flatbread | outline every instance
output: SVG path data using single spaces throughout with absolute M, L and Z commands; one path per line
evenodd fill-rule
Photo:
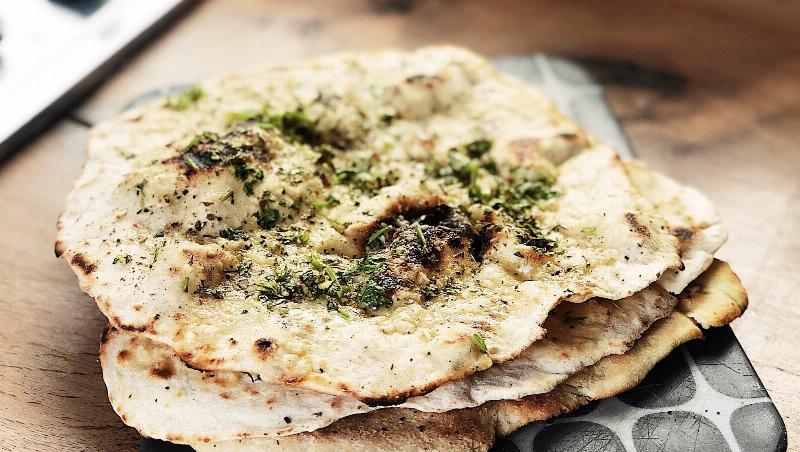
M 425 411 L 443 411 L 474 406 L 493 400 L 508 400 L 549 391 L 580 369 L 596 362 L 604 356 L 624 353 L 648 326 L 663 315 L 643 315 L 648 307 L 653 309 L 656 305 L 644 303 L 641 297 L 656 292 L 655 288 L 650 288 L 609 309 L 606 322 L 598 323 L 594 331 L 572 331 L 563 334 L 565 323 L 555 321 L 564 314 L 551 315 L 544 326 L 548 333 L 544 340 L 536 342 L 515 359 L 493 367 L 468 378 L 447 383 L 428 394 L 411 399 L 402 406 Z M 714 206 L 705 196 L 695 189 L 681 185 L 669 178 L 648 168 L 644 163 L 634 160 L 624 160 L 625 168 L 636 188 L 668 222 L 669 230 L 679 241 L 684 268 L 667 271 L 656 284 L 677 295 L 713 264 L 713 255 L 724 243 L 726 235 Z M 696 306 L 694 319 L 705 328 L 726 324 L 741 314 L 743 310 L 730 309 L 726 315 L 719 311 L 719 303 L 709 303 L 710 312 L 703 313 Z M 600 304 L 590 304 L 566 315 L 570 318 L 596 319 Z M 697 291 L 695 305 L 703 302 L 702 297 L 725 295 L 720 289 L 708 295 Z M 727 278 L 727 274 L 714 269 L 702 278 L 718 277 Z M 708 322 L 708 316 L 716 316 L 717 322 Z M 740 286 L 736 279 L 730 290 Z M 638 303 L 639 312 L 633 308 Z M 716 265 L 728 265 L 722 261 Z
M 315 430 L 344 417 L 373 409 L 353 398 L 339 397 L 262 381 L 250 374 L 228 371 L 201 371 L 186 366 L 168 346 L 140 336 L 109 329 L 102 339 L 100 358 L 111 404 L 123 420 L 146 436 L 178 442 L 216 441 L 243 436 L 280 436 Z M 670 314 L 678 300 L 655 286 L 619 301 L 594 300 L 579 304 L 567 304 L 557 307 L 544 323 L 549 333 L 517 358 L 460 381 L 449 383 L 426 395 L 410 399 L 400 407 L 437 412 L 476 406 L 488 400 L 517 398 L 526 395 L 548 392 L 572 374 L 610 354 L 625 352 L 653 322 Z
M 559 301 L 581 302 L 596 296 L 617 300 L 632 295 L 681 265 L 675 240 L 663 221 L 629 181 L 622 164 L 610 149 L 595 146 L 573 125 L 561 117 L 541 93 L 494 71 L 486 61 L 458 48 L 429 48 L 414 52 L 347 55 L 289 66 L 238 73 L 202 84 L 202 89 L 170 101 L 160 100 L 95 127 L 91 134 L 87 163 L 59 223 L 58 253 L 63 253 L 78 276 L 82 289 L 91 295 L 114 326 L 171 346 L 188 364 L 202 369 L 251 372 L 267 382 L 355 397 L 371 405 L 392 404 L 515 357 L 545 334 L 540 324 Z
M 125 334 L 113 333 L 119 340 L 109 340 L 102 354 L 105 377 L 116 410 L 145 435 L 164 439 L 180 437 L 185 441 L 197 441 L 200 437 L 214 441 L 246 432 L 259 432 L 264 435 L 282 435 L 318 429 L 346 415 L 367 411 L 368 407 L 343 397 L 332 406 L 333 397 L 314 399 L 317 393 L 278 389 L 261 381 L 252 382 L 252 376 L 231 372 L 216 372 L 211 379 L 204 373 L 186 369 L 169 347 L 137 339 Z M 462 380 L 447 383 L 426 395 L 412 398 L 399 406 L 425 411 L 438 412 L 475 406 L 493 400 L 507 400 L 550 391 L 574 373 L 608 355 L 624 353 L 652 322 L 668 314 L 674 305 L 674 298 L 665 295 L 655 286 L 612 304 L 604 300 L 557 307 L 549 316 L 543 327 L 549 332 L 544 339 L 536 342 L 518 357 Z M 163 360 L 172 361 L 169 367 L 178 369 L 174 378 L 156 377 L 150 368 Z M 689 205 L 700 195 L 693 191 L 678 190 L 675 199 L 680 205 Z M 680 223 L 669 225 L 674 234 L 691 216 L 672 211 L 670 218 Z M 122 362 L 112 359 L 123 348 L 138 358 Z M 177 393 L 161 389 L 165 386 L 187 388 Z M 236 413 L 221 420 L 210 413 Z M 270 399 L 276 401 L 268 405 L 285 408 L 262 410 Z M 684 273 L 705 270 L 694 266 L 683 269 Z M 150 394 L 160 394 L 157 406 Z M 638 172 L 651 171 L 639 165 Z M 285 416 L 293 420 L 290 425 L 284 421 Z M 292 403 L 279 402 L 291 397 Z M 691 241 L 687 246 L 703 242 Z M 320 413 L 309 417 L 308 413 Z
M 625 353 L 641 335 L 656 321 L 670 314 L 676 302 L 675 298 L 655 285 L 625 299 L 613 301 L 598 299 L 576 305 L 561 305 L 552 311 L 545 322 L 546 336 L 533 344 L 518 357 L 461 380 L 450 382 L 423 396 L 412 398 L 400 406 L 428 412 L 439 412 L 477 406 L 493 400 L 512 400 L 531 395 L 549 392 L 571 375 L 609 355 Z
M 748 305 L 748 296 L 738 277 L 732 270 L 727 262 L 715 260 L 709 268 L 697 278 L 696 283 L 689 286 L 679 297 L 678 309 L 693 319 L 704 328 L 717 327 L 728 324 L 743 314 Z
M 343 450 L 366 451 L 475 451 L 488 450 L 496 440 L 533 421 L 544 420 L 575 410 L 593 400 L 612 396 L 634 387 L 654 365 L 682 343 L 702 336 L 701 331 L 690 319 L 676 312 L 654 325 L 626 355 L 608 357 L 576 374 L 551 392 L 514 401 L 494 401 L 476 408 L 438 413 L 427 413 L 406 409 L 384 409 L 365 414 L 348 417 L 320 430 L 277 438 L 252 438 L 226 441 L 218 443 L 196 443 L 191 445 L 199 452 L 224 450 L 233 452 L 258 451 L 336 451 Z
M 494 401 L 475 408 L 433 414 L 401 409 L 387 409 L 348 417 L 317 431 L 277 438 L 252 438 L 213 443 L 200 442 L 191 445 L 199 452 L 222 450 L 237 452 L 278 450 L 285 451 L 328 451 L 351 450 L 377 451 L 390 450 L 473 451 L 488 450 L 496 440 L 533 421 L 545 420 L 574 410 L 594 400 L 611 397 L 635 387 L 656 364 L 682 343 L 702 337 L 702 332 L 688 316 L 698 315 L 699 311 L 724 313 L 716 319 L 734 320 L 728 313 L 737 312 L 742 313 L 746 303 L 746 295 L 737 277 L 724 262 L 716 261 L 692 292 L 721 295 L 703 297 L 702 308 L 686 304 L 683 313 L 675 312 L 657 323 L 645 333 L 626 354 L 607 357 L 574 375 L 551 392 L 514 401 Z
M 635 160 L 625 160 L 625 167 L 634 185 L 644 197 L 648 199 L 669 224 L 671 233 L 678 238 L 683 268 L 669 270 L 659 279 L 659 284 L 672 293 L 678 294 L 692 281 L 710 266 L 715 252 L 725 243 L 727 236 L 717 212 L 710 200 L 697 190 L 678 183 L 664 175 L 649 169 L 643 162 Z
M 251 375 L 233 372 L 204 372 L 186 367 L 168 346 L 111 329 L 104 337 L 100 356 L 112 406 L 126 423 L 135 427 L 144 435 L 179 442 L 218 441 L 227 437 L 289 434 L 318 429 L 344 416 L 366 411 L 370 408 L 350 398 L 327 396 L 319 393 L 280 387 L 256 380 Z M 674 305 L 674 299 L 662 296 L 658 304 L 640 294 L 615 303 L 597 300 L 577 305 L 563 305 L 557 308 L 545 324 L 549 336 L 535 344 L 517 359 L 471 377 L 473 398 L 467 398 L 467 406 L 478 400 L 491 400 L 490 393 L 507 386 L 524 395 L 547 392 L 584 366 L 593 364 L 603 356 L 625 352 L 636 337 Z M 726 263 L 717 261 L 680 296 L 680 309 L 687 315 L 715 326 L 725 324 L 742 314 L 748 300 L 739 280 Z M 440 394 L 449 386 L 462 384 L 452 383 L 425 396 L 413 399 L 403 406 L 440 411 Z M 636 375 L 611 375 L 607 378 L 640 378 Z M 603 365 L 596 365 L 592 374 L 605 373 Z M 499 378 L 492 378 L 491 373 L 507 368 Z M 587 393 L 582 395 L 598 398 L 601 393 Z M 482 387 L 488 391 L 484 395 L 477 389 Z

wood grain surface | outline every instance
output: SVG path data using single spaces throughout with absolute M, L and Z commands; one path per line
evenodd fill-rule
M 132 59 L 69 116 L 7 161 L 0 163 L 0 294 L 0 450 L 138 450 L 138 435 L 119 421 L 107 401 L 96 356 L 103 319 L 90 298 L 81 293 L 67 264 L 53 257 L 55 222 L 71 184 L 80 172 L 86 135 L 85 125 L 111 116 L 138 94 L 162 87 L 190 82 L 252 64 L 285 61 L 329 52 L 393 47 L 408 48 L 431 43 L 459 43 L 491 56 L 545 51 L 583 59 L 604 83 L 610 101 L 640 157 L 658 169 L 705 192 L 717 205 L 729 231 L 729 241 L 719 254 L 738 271 L 750 293 L 751 308 L 733 327 L 788 425 L 790 450 L 800 444 L 800 307 L 795 298 L 800 291 L 800 63 L 800 4 L 775 0 L 755 3 L 737 0 L 571 2 L 347 0 L 329 2 L 222 0 L 203 2 L 178 24 Z

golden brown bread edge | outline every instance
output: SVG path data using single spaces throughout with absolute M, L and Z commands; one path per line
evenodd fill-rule
M 496 440 L 531 422 L 548 419 L 574 410 L 594 400 L 612 397 L 635 387 L 655 365 L 681 344 L 703 336 L 698 324 L 704 327 L 725 325 L 742 314 L 748 305 L 747 295 L 739 279 L 726 262 L 716 261 L 682 293 L 676 311 L 652 326 L 627 354 L 610 356 L 575 374 L 551 392 L 515 400 L 489 402 L 479 407 L 440 413 L 425 413 L 407 409 L 385 409 L 344 418 L 320 430 L 278 438 L 247 438 L 216 443 L 193 445 L 199 451 L 221 450 L 230 451 L 335 451 L 346 450 L 393 451 L 418 450 L 465 451 L 488 450 Z

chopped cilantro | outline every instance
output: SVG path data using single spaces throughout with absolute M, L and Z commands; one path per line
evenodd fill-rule
M 280 212 L 272 206 L 269 198 L 269 194 L 265 193 L 259 202 L 259 210 L 256 215 L 257 219 L 257 224 L 264 229 L 271 229 L 277 224 L 280 219 Z
M 311 264 L 313 268 L 319 271 L 323 271 L 324 265 L 319 255 L 316 251 L 311 251 L 307 256 L 307 261 Z
M 558 195 L 544 179 L 534 181 L 525 181 L 519 184 L 501 185 L 491 193 L 487 194 L 470 192 L 473 202 L 486 204 L 500 212 L 505 220 L 517 230 L 517 236 L 524 245 L 531 246 L 542 252 L 550 252 L 556 248 L 556 242 L 548 237 L 541 229 L 534 217 L 534 209 L 541 201 L 553 198 Z
M 477 181 L 479 169 L 479 161 L 473 160 L 464 166 L 459 168 L 456 173 L 456 175 L 463 185 L 470 188 L 474 188 Z
M 210 132 L 204 132 L 194 136 L 190 142 L 180 151 L 181 155 L 185 154 L 191 150 L 196 146 L 202 142 L 207 141 L 216 141 L 220 139 L 217 134 Z
M 595 227 L 585 227 L 581 229 L 581 233 L 585 235 L 592 235 L 596 234 L 597 230 L 597 228 Z
M 381 238 L 384 234 L 392 228 L 390 225 L 384 225 L 376 231 L 370 235 L 369 239 L 368 237 L 367 245 L 370 245 Z
M 323 262 L 319 254 L 313 251 L 307 255 L 307 259 L 313 268 L 319 272 L 326 280 L 316 285 L 316 289 L 326 294 L 330 297 L 338 299 L 342 298 L 345 294 L 347 287 L 340 281 L 339 276 L 333 268 Z M 308 287 L 313 291 L 315 291 L 314 286 Z M 311 278 L 306 278 L 311 282 Z
M 331 282 L 335 284 L 339 284 L 339 282 L 338 277 L 336 273 L 331 267 L 326 265 L 324 269 L 325 272 L 328 277 L 331 281 Z
M 529 217 L 527 218 L 517 218 L 515 224 L 518 228 L 517 236 L 522 244 L 533 247 L 540 251 L 547 252 L 554 250 L 558 244 L 555 241 L 547 237 L 541 229 L 535 219 Z
M 366 194 L 375 195 L 380 189 L 395 184 L 398 178 L 392 174 L 382 175 L 377 175 L 372 172 L 371 163 L 367 160 L 363 160 L 348 168 L 336 171 L 337 183 L 346 185 Z
M 488 353 L 488 349 L 484 340 L 481 335 L 476 333 L 472 335 L 471 339 L 474 346 L 479 350 L 484 353 Z
M 265 229 L 270 229 L 277 223 L 280 218 L 279 212 L 275 209 L 269 208 L 265 208 L 267 209 L 262 209 L 259 213 L 258 221 L 257 222 L 259 226 Z
M 263 141 L 251 131 L 235 130 L 222 137 L 214 133 L 204 132 L 197 135 L 180 151 L 183 161 L 189 173 L 203 169 L 209 169 L 219 165 L 228 166 L 232 168 L 236 178 L 243 182 L 244 190 L 247 195 L 252 195 L 256 184 L 263 180 L 264 174 L 261 169 L 249 163 L 255 159 L 265 160 L 269 151 Z
M 220 231 L 219 235 L 221 238 L 233 241 L 239 241 L 247 239 L 247 234 L 241 226 L 240 227 L 234 228 L 225 229 Z
M 312 205 L 313 208 L 318 209 L 329 208 L 340 204 L 340 201 L 332 195 L 330 195 L 323 200 L 318 200 L 313 202 Z
M 423 248 L 423 252 L 427 254 L 429 252 L 428 248 L 427 241 L 419 224 L 415 224 L 415 233 L 417 237 L 421 243 Z
M 498 194 L 502 199 L 502 203 L 503 207 L 512 211 L 517 212 L 534 206 L 541 201 L 551 199 L 559 194 L 550 188 L 550 185 L 543 180 L 536 181 L 526 181 L 516 185 L 507 186 L 501 189 Z
M 203 90 L 198 86 L 192 86 L 178 95 L 169 97 L 166 103 L 166 107 L 175 110 L 184 110 L 188 108 L 205 95 Z
M 307 230 L 301 230 L 295 232 L 290 238 L 291 241 L 298 244 L 304 244 L 308 242 L 310 238 L 310 232 Z
M 367 309 L 376 310 L 382 307 L 390 306 L 392 302 L 391 298 L 385 296 L 382 288 L 375 284 L 372 280 L 368 280 L 362 289 L 359 295 L 359 301 L 361 305 Z
M 219 197 L 218 200 L 220 202 L 224 202 L 228 200 L 229 199 L 231 199 L 231 203 L 233 203 L 233 198 L 234 194 L 233 190 L 228 190 Z
M 182 292 L 187 293 L 189 292 L 189 277 L 187 276 L 182 279 L 180 288 Z
M 469 155 L 474 158 L 478 158 L 490 150 L 492 146 L 492 142 L 485 139 L 479 139 L 468 144 L 464 147 Z
M 292 274 L 285 266 L 282 270 L 278 270 L 272 275 L 259 279 L 254 283 L 260 288 L 259 297 L 262 301 L 280 299 L 289 299 L 295 291 L 297 286 L 293 280 Z
M 330 311 L 339 311 L 339 307 L 337 301 L 331 298 L 326 299 L 326 308 Z
M 285 136 L 290 140 L 312 145 L 320 143 L 320 138 L 319 134 L 316 130 L 314 121 L 310 120 L 303 110 L 299 108 L 298 109 L 262 118 L 260 125 L 264 129 L 277 128 Z
M 337 313 L 343 318 L 347 320 L 351 319 L 350 318 L 350 316 L 348 312 L 347 311 L 340 308 L 338 310 L 337 308 Z
M 132 259 L 130 255 L 120 255 L 116 257 L 115 257 L 112 263 L 115 264 L 119 264 L 123 265 L 129 263 Z
M 243 277 L 248 275 L 254 263 L 249 259 L 243 259 L 239 264 L 235 270 L 238 275 Z
M 241 123 L 256 120 L 260 118 L 261 112 L 254 110 L 245 110 L 247 111 L 235 112 L 229 112 L 226 114 L 226 118 L 229 123 Z
M 386 261 L 386 259 L 380 256 L 372 255 L 367 255 L 359 261 L 353 269 L 348 273 L 353 274 L 372 274 L 376 272 L 382 268 Z
M 254 168 L 248 165 L 245 160 L 240 157 L 231 158 L 231 164 L 234 170 L 234 176 L 243 182 L 243 186 L 244 190 L 247 195 L 253 195 L 254 191 L 254 186 L 264 178 L 264 172 L 259 168 Z
M 217 299 L 224 299 L 224 294 L 220 289 L 216 287 L 207 287 L 201 284 L 197 289 L 197 293 L 211 297 Z
M 198 165 L 190 155 L 184 155 L 184 160 L 187 166 L 193 170 L 196 171 L 200 169 L 199 165 Z

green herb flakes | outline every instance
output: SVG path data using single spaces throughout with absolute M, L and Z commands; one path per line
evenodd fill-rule
M 390 225 L 385 225 L 380 228 L 371 234 L 369 238 L 368 237 L 367 245 L 371 245 L 372 244 L 378 240 L 387 232 L 392 228 Z
M 216 287 L 207 287 L 202 285 L 197 289 L 197 293 L 201 295 L 206 296 L 217 299 L 224 299 L 224 294 L 220 289 Z
M 296 289 L 296 285 L 288 268 L 284 267 L 282 270 L 278 270 L 272 275 L 266 276 L 254 282 L 259 288 L 259 298 L 263 301 L 281 299 L 287 299 L 292 296 Z
M 184 160 L 187 166 L 193 170 L 196 171 L 200 169 L 199 165 L 195 161 L 191 156 L 187 155 L 185 157 L 184 155 Z
M 233 228 L 225 229 L 220 231 L 219 236 L 224 239 L 234 241 L 239 241 L 246 240 L 248 236 L 242 227 Z
M 239 264 L 235 270 L 235 271 L 239 276 L 243 277 L 247 276 L 250 272 L 252 268 L 253 264 L 252 260 L 248 259 L 243 259 Z
M 263 229 L 271 229 L 277 224 L 280 219 L 280 212 L 276 209 L 272 207 L 270 201 L 266 196 L 263 195 L 259 203 L 259 211 L 257 214 L 257 224 Z
M 384 295 L 383 289 L 375 284 L 372 280 L 368 280 L 362 289 L 359 295 L 359 303 L 365 308 L 371 310 L 376 310 L 383 307 L 389 306 L 392 304 L 392 300 Z
M 474 158 L 479 158 L 490 150 L 492 146 L 492 142 L 488 140 L 484 139 L 479 139 L 468 144 L 464 147 L 469 155 Z
M 222 203 L 230 199 L 232 204 L 233 204 L 234 200 L 233 201 L 234 194 L 233 190 L 229 190 L 224 193 L 218 198 L 218 201 Z
M 185 110 L 204 97 L 205 93 L 199 86 L 193 86 L 178 95 L 169 97 L 166 103 L 166 107 L 175 110 Z
M 320 209 L 329 208 L 340 204 L 340 201 L 332 195 L 330 195 L 323 200 L 317 200 L 312 203 L 312 207 L 315 209 Z
M 480 335 L 476 333 L 472 335 L 471 339 L 474 346 L 479 350 L 484 353 L 488 354 L 488 349 L 484 340 L 481 335 Z
M 114 258 L 112 262 L 113 264 L 117 264 L 124 265 L 130 262 L 131 262 L 132 259 L 130 255 L 119 255 Z
M 316 251 L 311 251 L 307 256 L 308 261 L 314 269 L 318 271 L 322 271 L 325 266 L 319 255 Z
M 415 224 L 415 233 L 417 237 L 421 243 L 422 244 L 423 252 L 427 254 L 429 252 L 428 247 L 427 241 L 419 224 Z
M 307 230 L 300 230 L 295 232 L 290 238 L 291 241 L 297 244 L 304 244 L 308 242 L 310 238 L 310 232 Z

